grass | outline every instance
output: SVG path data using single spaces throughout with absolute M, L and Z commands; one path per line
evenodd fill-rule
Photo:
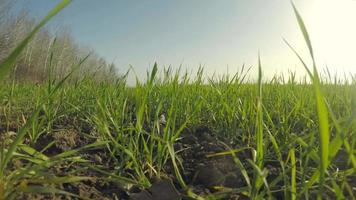
M 113 168 L 96 163 L 90 167 L 91 171 L 102 172 L 95 177 L 105 179 L 110 178 L 124 185 L 137 185 L 141 187 L 150 187 L 153 177 L 166 177 L 167 173 L 164 167 L 173 161 L 175 170 L 172 175 L 178 179 L 183 188 L 188 187 L 183 176 L 180 157 L 181 151 L 177 151 L 172 144 L 181 141 L 180 133 L 187 128 L 208 125 L 217 137 L 227 139 L 232 142 L 231 149 L 246 148 L 254 152 L 263 151 L 263 166 L 259 164 L 257 155 L 255 161 L 247 162 L 236 153 L 236 162 L 240 169 L 244 171 L 244 179 L 251 180 L 256 176 L 259 185 L 251 184 L 247 194 L 259 198 L 267 198 L 269 192 L 272 198 L 281 192 L 286 199 L 314 198 L 321 186 L 324 197 L 330 196 L 340 190 L 344 196 L 353 197 L 353 193 L 347 192 L 349 187 L 354 187 L 350 181 L 354 178 L 354 166 L 345 159 L 342 164 L 332 162 L 339 155 L 333 152 L 328 161 L 328 170 L 323 179 L 322 186 L 316 177 L 320 175 L 320 164 L 322 160 L 318 153 L 321 147 L 321 140 L 317 140 L 319 132 L 319 117 L 312 85 L 302 83 L 286 85 L 264 83 L 263 104 L 258 110 L 255 103 L 259 95 L 254 85 L 228 80 L 218 80 L 212 84 L 203 84 L 198 78 L 190 83 L 176 78 L 176 74 L 171 74 L 161 79 L 157 78 L 152 82 L 133 88 L 126 86 L 124 81 L 110 84 L 98 84 L 86 78 L 76 86 L 65 84 L 60 87 L 48 103 L 38 108 L 37 103 L 47 98 L 45 86 L 32 86 L 16 83 L 11 87 L 1 87 L 1 96 L 5 97 L 11 94 L 11 107 L 6 107 L 6 101 L 2 102 L 1 107 L 7 110 L 7 120 L 2 119 L 2 127 L 11 122 L 17 122 L 17 133 L 25 132 L 25 138 L 29 138 L 32 133 L 29 129 L 20 128 L 24 117 L 27 122 L 39 121 L 35 130 L 43 133 L 34 141 L 28 140 L 27 146 L 44 153 L 47 157 L 52 158 L 46 152 L 38 147 L 39 140 L 43 137 L 54 134 L 60 130 L 75 127 L 76 131 L 89 140 L 106 142 L 96 152 L 108 152 Z M 337 125 L 330 123 L 331 142 L 340 137 L 341 142 L 332 142 L 351 159 L 354 154 L 355 145 L 353 113 L 350 100 L 355 92 L 356 86 L 352 84 L 335 85 L 331 84 L 320 84 L 324 92 L 324 97 L 333 113 Z M 268 173 L 268 164 L 282 171 L 281 175 L 276 177 Z M 23 160 L 18 154 L 26 153 L 17 145 L 11 160 Z M 262 151 L 255 142 L 261 137 L 255 136 L 255 132 L 263 129 Z M 47 115 L 42 111 L 48 107 L 56 109 L 55 116 Z M 159 121 L 162 113 L 166 116 L 166 127 L 161 127 Z M 37 160 L 40 154 L 27 153 L 28 159 Z M 10 173 L 12 164 L 4 168 L 4 178 Z M 79 151 L 72 155 L 85 160 L 84 154 Z M 256 125 L 256 119 L 260 120 L 263 113 L 263 127 Z M 49 146 L 61 141 L 47 141 Z M 2 133 L 15 129 L 11 127 L 7 130 L 2 128 Z M 86 160 L 78 163 L 86 167 Z M 38 166 L 37 161 L 28 166 Z M 342 119 L 349 119 L 340 125 Z M 79 176 L 75 173 L 67 176 Z
M 258 62 L 259 73 L 257 84 L 246 82 L 246 75 L 250 69 L 243 69 L 232 76 L 206 78 L 201 68 L 195 76 L 170 68 L 160 71 L 156 63 L 145 81 L 137 80 L 135 87 L 126 86 L 126 75 L 111 83 L 96 83 L 88 76 L 74 83 L 67 83 L 71 76 L 88 57 L 83 58 L 63 80 L 53 80 L 50 71 L 48 84 L 38 86 L 22 83 L 4 83 L 0 88 L 0 137 L 0 200 L 30 197 L 28 193 L 47 193 L 47 198 L 57 195 L 66 195 L 84 199 L 100 197 L 85 196 L 73 188 L 81 184 L 91 184 L 91 188 L 85 192 L 92 194 L 94 190 L 102 188 L 99 182 L 119 190 L 137 187 L 142 189 L 151 187 L 159 179 L 172 179 L 180 191 L 193 199 L 223 199 L 234 194 L 254 199 L 355 199 L 355 183 L 356 169 L 355 148 L 356 112 L 354 108 L 356 96 L 356 80 L 353 76 L 347 81 L 321 77 L 318 72 L 310 39 L 303 20 L 293 5 L 297 20 L 312 58 L 312 71 L 288 42 L 306 70 L 311 81 L 297 81 L 294 72 L 287 77 L 276 75 L 272 81 L 266 82 L 262 80 L 263 67 L 259 57 Z M 187 177 L 182 153 L 191 147 L 182 148 L 186 132 L 203 125 L 209 128 L 218 142 L 227 147 L 206 157 L 230 157 L 241 174 L 242 183 L 229 187 L 218 185 L 207 194 L 195 190 L 196 184 Z M 0 66 L 0 79 L 4 78 L 10 71 L 17 57 L 36 32 L 52 17 L 71 2 L 63 0 L 12 53 Z M 246 158 L 240 153 L 245 152 L 252 156 Z M 102 197 L 109 194 L 98 191 Z

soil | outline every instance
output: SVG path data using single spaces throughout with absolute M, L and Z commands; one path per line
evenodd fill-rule
M 229 148 L 238 146 L 215 136 L 209 128 L 203 126 L 187 129 L 185 130 L 175 144 L 174 148 L 177 154 L 178 159 L 182 165 L 181 174 L 190 191 L 201 196 L 206 196 L 212 194 L 219 194 L 222 199 L 247 199 L 249 198 L 233 189 L 242 188 L 247 185 L 243 177 L 232 156 L 228 153 L 221 155 L 216 153 L 228 152 Z M 171 163 L 169 161 L 164 168 L 167 175 L 165 179 L 152 180 L 153 184 L 150 188 L 144 189 L 136 187 L 127 188 L 120 184 L 112 181 L 106 181 L 96 178 L 76 183 L 63 184 L 58 188 L 85 198 L 112 200 L 110 199 L 136 200 L 161 200 L 192 199 L 186 196 L 187 190 L 182 188 L 177 180 Z M 51 134 L 41 136 L 37 142 L 35 148 L 41 150 L 47 146 L 50 140 L 56 142 L 46 150 L 44 154 L 51 156 L 95 142 L 95 140 L 81 134 L 82 130 L 78 130 L 74 128 L 59 129 Z M 77 164 L 69 163 L 62 163 L 61 165 L 57 165 L 50 168 L 49 172 L 58 176 L 65 175 L 70 171 L 76 171 L 77 175 L 82 176 L 99 177 L 103 175 Z M 111 170 L 114 166 L 109 153 L 106 148 L 85 151 L 81 156 L 95 164 Z M 72 197 L 63 195 L 23 194 L 16 199 L 36 199 L 40 200 L 49 199 L 77 199 Z M 0 133 L 1 140 L 5 146 L 14 139 L 16 132 Z M 242 163 L 246 163 L 246 159 L 252 159 L 251 154 L 247 149 L 234 154 Z M 266 167 L 269 171 L 269 177 L 276 177 L 280 172 L 274 163 L 266 163 Z M 245 169 L 251 174 L 253 169 Z
M 206 127 L 200 127 L 192 130 L 189 130 L 182 134 L 182 139 L 176 143 L 176 147 L 177 151 L 182 151 L 178 154 L 181 159 L 184 170 L 183 175 L 188 186 L 198 193 L 209 194 L 217 191 L 217 188 L 237 188 L 246 186 L 244 179 L 233 158 L 230 154 L 222 155 L 215 155 L 213 154 L 229 151 L 228 147 L 230 146 L 229 141 L 223 141 L 214 136 L 212 132 Z M 235 155 L 241 160 L 251 159 L 251 157 L 247 151 L 242 151 Z
M 246 183 L 241 173 L 231 155 L 222 155 L 214 156 L 214 154 L 228 151 L 228 142 L 219 139 L 213 135 L 209 128 L 205 127 L 197 127 L 199 128 L 186 129 L 182 134 L 180 139 L 175 144 L 175 149 L 178 158 L 182 164 L 184 170 L 181 171 L 182 176 L 190 191 L 198 195 L 203 196 L 215 193 L 220 193 L 220 196 L 226 196 L 222 199 L 248 199 L 243 195 L 228 189 L 245 187 Z M 154 183 L 151 188 L 130 194 L 130 198 L 134 200 L 157 200 L 192 199 L 185 195 L 186 191 L 182 188 L 180 186 L 177 180 L 173 177 L 174 171 L 172 166 L 169 162 L 165 168 L 166 171 L 171 179 L 160 180 Z M 242 151 L 236 155 L 241 160 L 251 159 L 251 157 L 247 151 Z
M 247 186 L 240 172 L 231 156 L 227 155 L 219 156 L 208 156 L 217 153 L 228 151 L 228 142 L 219 139 L 206 127 L 197 127 L 199 128 L 186 129 L 174 146 L 178 158 L 182 164 L 183 169 L 181 173 L 185 182 L 190 190 L 196 194 L 203 196 L 222 191 L 222 188 L 237 188 Z M 150 188 L 142 189 L 135 187 L 128 189 L 117 183 L 113 182 L 104 181 L 100 179 L 93 179 L 76 183 L 62 184 L 58 188 L 85 198 L 96 199 L 121 199 L 144 200 L 159 200 L 190 199 L 185 195 L 187 191 L 181 188 L 174 174 L 173 166 L 168 162 L 165 168 L 167 175 L 166 179 L 155 180 Z M 63 152 L 81 147 L 96 141 L 80 133 L 83 131 L 67 127 L 67 129 L 57 129 L 51 134 L 45 134 L 40 136 L 34 147 L 36 150 L 40 151 L 47 148 L 43 153 L 48 156 L 53 156 Z M 69 162 L 54 166 L 49 169 L 49 173 L 59 176 L 64 176 L 71 171 L 78 171 L 76 175 L 81 176 L 100 177 L 100 174 L 84 168 L 78 164 L 77 165 Z M 110 155 L 106 148 L 85 151 L 81 156 L 97 165 L 103 166 L 107 168 L 113 168 L 114 163 L 111 163 Z M 36 199 L 40 200 L 49 199 L 76 199 L 70 196 L 49 194 L 23 194 L 16 199 Z M 16 136 L 15 132 L 1 133 L 2 141 L 6 141 L 4 145 L 8 145 Z M 225 199 L 247 199 L 242 194 L 234 193 L 229 192 Z M 241 152 L 237 154 L 240 160 L 245 160 L 251 157 L 247 152 Z M 12 167 L 20 166 L 23 163 L 14 163 Z M 54 144 L 48 147 L 49 141 L 54 141 Z M 24 142 L 29 144 L 28 139 Z

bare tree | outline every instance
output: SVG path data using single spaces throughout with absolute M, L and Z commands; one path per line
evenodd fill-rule
M 32 40 L 27 46 L 25 50 L 18 59 L 13 76 L 16 80 L 24 80 L 36 82 L 42 82 L 46 80 L 49 72 L 49 64 L 51 64 L 51 68 L 53 73 L 53 77 L 60 79 L 64 77 L 79 60 L 90 52 L 92 52 L 88 60 L 83 64 L 81 72 L 76 77 L 79 78 L 85 74 L 96 74 L 95 80 L 101 81 L 112 79 L 117 76 L 114 69 L 114 65 L 109 64 L 92 50 L 90 49 L 78 46 L 72 36 L 69 29 L 65 27 L 60 27 L 56 33 L 54 31 L 48 28 L 42 29 Z M 34 27 L 37 21 L 31 18 L 25 10 L 15 16 L 11 16 L 8 11 L 11 9 L 12 1 L 8 0 L 0 0 L 0 62 L 5 58 Z

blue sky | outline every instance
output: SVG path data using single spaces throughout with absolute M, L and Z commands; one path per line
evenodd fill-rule
M 285 0 L 160 0 L 76 0 L 51 22 L 51 26 L 64 25 L 70 29 L 76 41 L 81 44 L 92 48 L 107 60 L 115 63 L 119 70 L 123 72 L 131 65 L 140 76 L 144 74 L 156 60 L 161 67 L 171 65 L 175 67 L 180 65 L 194 72 L 200 65 L 204 65 L 207 73 L 226 73 L 227 69 L 231 72 L 235 71 L 243 64 L 254 67 L 252 73 L 256 72 L 257 56 L 260 51 L 265 76 L 269 77 L 276 73 L 285 72 L 290 70 L 302 73 L 304 69 L 290 50 L 284 43 L 282 37 L 286 38 L 307 59 L 306 48 L 298 28 L 290 2 Z M 328 66 L 332 71 L 356 73 L 353 59 L 356 55 L 356 30 L 355 26 L 356 16 L 356 0 L 294 0 L 304 18 L 314 44 L 318 63 L 320 67 Z M 26 8 L 32 17 L 43 17 L 59 0 L 18 0 L 16 8 Z

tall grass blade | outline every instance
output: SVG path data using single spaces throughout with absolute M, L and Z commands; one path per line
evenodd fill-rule
M 256 165 L 259 169 L 263 169 L 264 152 L 263 141 L 263 116 L 262 95 L 262 73 L 260 55 L 258 57 L 258 73 L 257 94 L 257 106 L 256 110 L 257 114 L 256 119 L 256 134 L 255 138 L 256 142 Z M 253 198 L 257 198 L 258 192 L 263 183 L 265 177 L 261 177 L 261 173 L 259 173 L 256 169 L 255 167 L 254 172 L 254 186 L 252 189 L 252 196 Z
M 314 54 L 313 49 L 312 47 L 310 38 L 305 25 L 303 20 L 301 16 L 293 3 L 292 1 L 292 6 L 297 19 L 298 23 L 300 29 L 303 34 L 304 39 L 308 47 L 309 52 L 314 63 Z
M 28 34 L 24 40 L 17 46 L 3 62 L 0 66 L 0 81 L 4 79 L 10 72 L 12 68 L 15 63 L 17 58 L 21 53 L 37 32 L 53 17 L 60 12 L 60 11 L 71 3 L 71 0 L 62 0 L 61 2 L 56 5 L 32 31 L 32 32 Z
M 319 166 L 320 174 L 319 180 L 319 184 L 320 190 L 319 195 L 319 199 L 323 190 L 324 182 L 324 175 L 329 163 L 328 159 L 329 155 L 329 126 L 328 113 L 323 94 L 322 94 L 320 86 L 320 81 L 315 63 L 314 55 L 309 35 L 306 28 L 302 18 L 292 2 L 293 9 L 295 13 L 299 26 L 309 50 L 309 52 L 313 62 L 313 69 L 314 69 L 313 73 L 312 80 L 314 87 L 316 99 L 318 115 L 319 123 L 319 137 L 320 149 L 319 153 L 321 158 Z M 302 61 L 303 65 L 306 64 Z M 299 58 L 301 56 L 297 55 Z
M 264 149 L 263 147 L 263 117 L 262 98 L 262 73 L 260 57 L 259 55 L 258 62 L 258 71 L 259 69 L 258 78 L 258 87 L 257 106 L 257 112 L 256 125 L 257 131 L 256 138 L 257 160 L 257 164 L 261 169 L 263 166 Z
M 293 147 L 290 151 L 291 171 L 291 200 L 296 200 L 296 165 L 295 150 Z

